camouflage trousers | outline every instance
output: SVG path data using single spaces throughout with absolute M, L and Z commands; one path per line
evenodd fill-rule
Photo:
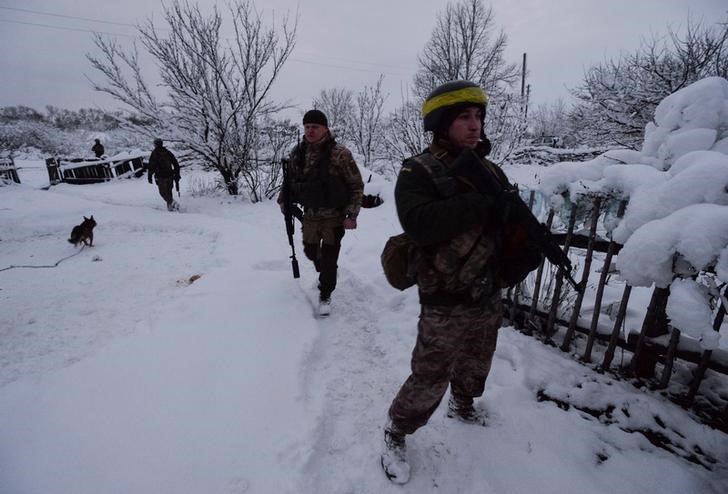
M 418 335 L 411 361 L 411 374 L 404 383 L 389 408 L 389 416 L 395 428 L 405 434 L 410 434 L 425 424 L 436 409 L 450 384 L 452 394 L 465 403 L 482 395 L 496 347 L 498 331 L 502 322 L 502 308 L 499 296 L 492 298 L 485 306 L 473 307 L 456 306 L 452 307 L 422 306 L 418 326 Z
M 174 179 L 170 178 L 157 178 L 156 181 L 158 189 L 160 195 L 165 201 L 169 206 L 173 201 L 173 191 Z
M 312 220 L 304 217 L 302 231 L 305 256 L 313 262 L 316 270 L 319 274 L 319 282 L 320 298 L 325 299 L 330 297 L 336 286 L 338 264 L 337 264 L 342 240 L 345 231 L 343 227 L 343 217 L 328 218 Z

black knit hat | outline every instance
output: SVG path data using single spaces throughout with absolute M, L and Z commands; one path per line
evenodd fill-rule
M 315 109 L 306 112 L 303 118 L 303 124 L 317 124 L 328 128 L 328 123 L 326 115 L 322 111 Z
M 447 128 L 461 109 L 471 106 L 478 106 L 482 108 L 484 117 L 488 98 L 487 94 L 476 84 L 469 81 L 458 80 L 445 83 L 434 89 L 423 103 L 421 112 L 423 119 L 425 131 L 442 131 Z

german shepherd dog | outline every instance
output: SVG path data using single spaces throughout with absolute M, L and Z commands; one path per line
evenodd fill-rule
M 83 241 L 84 246 L 88 245 L 92 247 L 93 241 L 93 229 L 97 224 L 92 214 L 90 218 L 83 217 L 84 221 L 80 224 L 75 226 L 72 230 L 71 235 L 68 241 L 76 246 Z

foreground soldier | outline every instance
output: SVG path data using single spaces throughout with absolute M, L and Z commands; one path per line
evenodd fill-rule
M 180 168 L 177 160 L 173 153 L 163 146 L 163 141 L 158 138 L 153 141 L 155 147 L 149 158 L 148 183 L 153 184 L 153 176 L 156 176 L 156 182 L 160 196 L 165 200 L 168 211 L 179 210 L 179 204 L 173 198 L 173 184 L 179 184 L 180 176 Z
M 490 150 L 490 142 L 484 137 L 483 126 L 487 97 L 477 85 L 466 81 L 453 81 L 437 87 L 423 104 L 424 129 L 434 133 L 433 143 L 424 152 L 405 161 L 401 168 L 395 189 L 395 198 L 398 216 L 404 230 L 418 247 L 416 277 L 421 307 L 417 339 L 411 361 L 411 373 L 392 402 L 384 435 L 385 447 L 381 459 L 385 473 L 393 482 L 404 483 L 409 479 L 410 469 L 406 456 L 405 437 L 424 425 L 438 406 L 449 385 L 451 389 L 447 415 L 467 423 L 484 425 L 484 413 L 473 406 L 474 398 L 482 395 L 491 364 L 502 319 L 499 284 L 494 275 L 494 255 L 500 242 L 500 230 L 493 219 L 500 208 L 495 199 L 475 191 L 471 185 L 449 173 L 449 167 L 463 149 L 473 149 L 482 159 Z
M 304 209 L 302 236 L 305 256 L 312 261 L 319 276 L 319 299 L 318 316 L 326 316 L 330 314 L 331 295 L 336 286 L 338 258 L 342 239 L 346 229 L 356 229 L 363 191 L 363 182 L 357 166 L 349 150 L 336 142 L 329 132 L 327 119 L 324 113 L 318 110 L 310 110 L 303 116 L 304 138 L 292 151 L 288 164 L 288 175 L 291 181 L 290 187 L 292 202 L 300 204 Z M 284 211 L 283 198 L 279 194 L 278 201 Z

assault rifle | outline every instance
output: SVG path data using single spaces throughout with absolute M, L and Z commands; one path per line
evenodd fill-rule
M 293 237 L 295 229 L 294 222 L 294 217 L 301 221 L 303 217 L 303 211 L 296 205 L 292 201 L 290 180 L 288 174 L 288 168 L 289 160 L 284 158 L 281 162 L 283 177 L 282 189 L 283 211 L 285 222 L 287 236 L 292 252 L 291 259 L 291 263 L 294 279 L 300 278 L 299 266 L 296 258 L 295 247 Z
M 479 191 L 484 194 L 497 199 L 506 208 L 501 216 L 504 223 L 511 221 L 519 223 L 526 231 L 529 238 L 537 249 L 557 268 L 577 292 L 581 293 L 584 288 L 574 280 L 571 274 L 573 264 L 556 241 L 548 228 L 535 217 L 529 207 L 524 203 L 519 194 L 517 187 L 509 183 L 507 177 L 491 163 L 481 160 L 473 150 L 466 149 L 459 155 L 450 168 L 453 175 L 464 179 L 470 183 Z

